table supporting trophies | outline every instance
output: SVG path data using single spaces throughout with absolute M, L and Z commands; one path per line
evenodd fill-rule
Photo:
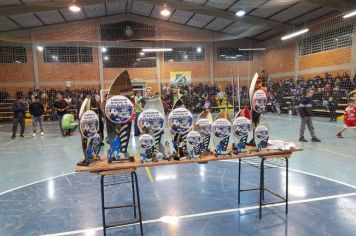
M 130 137 L 131 121 L 133 114 L 133 105 L 130 99 L 132 92 L 131 82 L 126 70 L 117 77 L 110 89 L 109 96 L 105 104 L 105 112 L 107 124 L 108 142 L 110 148 L 106 157 L 100 158 L 96 155 L 85 156 L 84 160 L 77 165 L 76 171 L 90 171 L 101 175 L 101 192 L 104 235 L 106 235 L 106 229 L 135 223 L 139 223 L 141 235 L 143 235 L 141 208 L 138 183 L 136 172 L 137 168 L 178 164 L 201 163 L 207 163 L 211 161 L 239 159 L 238 176 L 238 200 L 240 204 L 241 192 L 250 191 L 259 191 L 259 217 L 262 218 L 262 206 L 279 203 L 286 203 L 286 214 L 288 210 L 288 160 L 293 152 L 302 150 L 295 148 L 284 148 L 266 149 L 269 137 L 269 131 L 267 127 L 244 116 L 239 112 L 231 124 L 230 112 L 226 109 L 218 113 L 214 121 L 208 109 L 200 114 L 195 124 L 193 122 L 193 116 L 189 110 L 185 108 L 182 100 L 178 99 L 168 117 L 167 121 L 163 114 L 163 105 L 159 97 L 151 100 L 137 119 L 139 128 L 142 133 L 138 140 L 137 153 L 132 155 L 128 154 L 128 145 L 132 137 Z M 286 192 L 285 196 L 280 195 L 265 187 L 265 169 L 271 167 L 271 163 L 265 164 L 273 160 L 284 160 L 286 171 Z M 132 203 L 127 205 L 105 206 L 105 189 L 110 186 L 117 186 L 122 184 L 130 184 L 132 193 Z M 89 110 L 81 119 L 81 129 L 82 139 L 93 146 L 98 129 L 98 121 L 95 113 Z M 241 189 L 242 162 L 259 168 L 259 187 L 251 189 Z M 127 221 L 123 221 L 112 224 L 107 224 L 105 210 L 132 207 L 134 219 Z M 257 90 L 253 88 L 250 92 L 255 91 L 251 102 L 257 121 L 265 107 L 267 99 L 263 90 Z M 283 200 L 278 202 L 265 202 L 264 197 L 266 191 Z M 246 145 L 250 130 L 253 134 L 252 141 L 256 145 L 252 147 Z M 169 128 L 171 133 L 171 140 L 165 139 L 163 144 L 162 137 Z M 209 151 L 210 138 L 215 146 L 214 152 Z M 229 147 L 229 142 L 231 135 L 234 139 L 233 147 Z M 256 74 L 254 80 L 256 84 L 257 79 Z M 273 167 L 281 167 L 279 164 Z

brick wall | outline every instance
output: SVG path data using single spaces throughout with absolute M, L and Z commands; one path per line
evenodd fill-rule
M 35 85 L 34 76 L 32 53 L 31 46 L 25 46 L 26 50 L 27 63 L 8 63 L 0 64 L 0 89 L 8 91 L 11 94 L 15 94 L 17 90 L 27 90 Z
M 266 50 L 262 55 L 262 67 L 270 74 L 292 71 L 293 71 L 295 66 L 296 46 L 295 44 L 291 44 L 283 47 L 270 49 L 271 50 Z
M 316 53 L 311 54 L 303 56 L 300 56 L 299 63 L 299 69 L 301 70 L 305 69 L 309 69 L 317 67 L 321 67 L 337 65 L 350 63 L 351 61 L 351 47 L 342 47 L 344 48 L 340 48 L 332 50 Z
M 74 81 L 72 82 L 81 81 L 92 81 L 99 85 L 99 76 L 98 57 L 97 48 L 93 48 L 93 62 L 89 63 L 44 63 L 43 53 L 37 52 L 38 69 L 40 82 L 40 86 L 45 86 L 53 82 L 62 83 L 65 87 L 65 81 Z

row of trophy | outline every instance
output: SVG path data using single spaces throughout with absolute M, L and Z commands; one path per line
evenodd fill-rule
M 257 72 L 252 82 L 254 85 L 250 92 L 252 112 L 246 108 L 237 114 L 232 123 L 228 108 L 221 111 L 214 120 L 208 109 L 202 112 L 194 124 L 192 113 L 184 107 L 184 103 L 180 98 L 175 102 L 166 122 L 164 114 L 162 101 L 159 97 L 155 97 L 148 101 L 143 112 L 136 118 L 141 134 L 138 140 L 137 150 L 140 154 L 141 162 L 168 160 L 179 160 L 199 158 L 208 154 L 213 154 L 217 157 L 231 154 L 229 148 L 231 133 L 233 137 L 232 148 L 235 154 L 246 152 L 245 148 L 251 131 L 253 140 L 249 143 L 256 146 L 259 151 L 267 145 L 269 134 L 268 127 L 259 124 L 260 115 L 265 109 L 267 101 L 265 90 L 261 89 L 260 82 L 256 77 Z M 116 79 L 110 89 L 109 95 L 103 107 L 107 129 L 107 141 L 110 146 L 107 156 L 109 163 L 115 162 L 134 161 L 133 156 L 128 153 L 128 146 L 130 139 L 131 125 L 134 113 L 134 106 L 132 102 L 132 85 L 126 70 Z M 102 137 L 98 134 L 99 120 L 97 113 L 102 110 L 99 105 L 96 113 L 90 109 L 90 99 L 82 105 L 80 116 L 80 129 L 82 137 L 83 150 L 85 159 L 77 164 L 88 165 L 100 159 L 98 155 L 102 142 Z M 209 146 L 211 137 L 215 147 L 215 153 L 210 152 Z M 171 137 L 164 132 L 170 129 Z

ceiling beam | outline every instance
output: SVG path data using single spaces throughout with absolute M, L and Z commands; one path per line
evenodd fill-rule
M 244 17 L 237 17 L 234 12 L 226 11 L 220 9 L 214 8 L 207 6 L 203 6 L 188 2 L 181 1 L 177 0 L 134 0 L 140 2 L 138 1 L 147 2 L 153 4 L 158 4 L 162 5 L 166 3 L 169 7 L 175 9 L 179 9 L 192 12 L 196 14 L 202 14 L 240 22 L 247 24 L 258 25 L 263 26 L 274 27 L 278 26 L 288 30 L 292 29 L 292 25 L 272 20 L 265 19 L 254 16 L 245 15 Z M 25 5 L 7 5 L 0 7 L 0 16 L 7 16 L 20 14 L 37 12 L 55 10 L 63 9 L 67 8 L 72 2 L 72 0 L 54 0 L 50 1 L 33 3 Z M 114 0 L 77 0 L 76 5 L 83 6 L 97 4 L 105 2 L 118 2 Z M 312 1 L 317 1 L 315 0 L 309 0 Z
M 207 6 L 203 6 L 188 2 L 173 0 L 135 0 L 138 1 L 147 2 L 153 4 L 158 4 L 162 5 L 166 3 L 170 8 L 178 9 L 187 11 L 192 12 L 196 14 L 201 14 L 235 21 L 247 24 L 259 25 L 263 26 L 274 27 L 276 26 L 291 30 L 294 27 L 290 24 L 287 24 L 272 20 L 265 19 L 253 16 L 246 15 L 242 17 L 237 17 L 234 12 L 226 11 L 219 9 Z
M 336 9 L 343 11 L 347 11 L 352 10 L 355 8 L 356 8 L 356 3 L 354 2 L 343 0 L 303 0 L 301 1 L 311 3 L 331 8 Z

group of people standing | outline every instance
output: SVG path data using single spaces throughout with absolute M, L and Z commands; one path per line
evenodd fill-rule
M 24 99 L 24 95 L 19 94 L 13 104 L 13 121 L 12 134 L 11 138 L 14 139 L 16 138 L 17 130 L 18 125 L 20 125 L 20 137 L 24 137 L 25 127 L 26 110 L 28 109 L 31 116 L 32 122 L 32 129 L 33 133 L 32 136 L 35 137 L 36 135 L 37 123 L 40 127 L 40 132 L 41 136 L 44 136 L 43 121 L 43 116 L 45 111 L 44 104 L 40 101 L 40 96 L 36 96 L 31 102 L 27 108 L 27 106 Z M 62 127 L 62 118 L 69 108 L 71 104 L 68 104 L 59 92 L 55 101 L 53 105 L 53 110 L 56 112 L 59 124 L 60 129 L 63 136 L 65 136 L 65 133 Z
M 308 89 L 305 96 L 301 100 L 299 107 L 299 111 L 301 118 L 300 132 L 299 137 L 299 141 L 304 142 L 309 142 L 304 136 L 305 127 L 307 126 L 309 130 L 311 137 L 311 141 L 316 142 L 321 142 L 321 140 L 316 137 L 312 120 L 313 106 L 313 102 L 312 98 L 314 94 L 314 89 Z M 356 130 L 356 90 L 350 94 L 351 96 L 348 102 L 347 108 L 345 109 L 343 119 L 344 117 L 344 127 L 336 133 L 337 138 L 343 138 L 342 133 L 346 131 L 347 129 L 352 128 Z M 336 121 L 336 114 L 335 109 L 331 115 L 331 121 Z M 329 106 L 336 106 L 332 100 Z

